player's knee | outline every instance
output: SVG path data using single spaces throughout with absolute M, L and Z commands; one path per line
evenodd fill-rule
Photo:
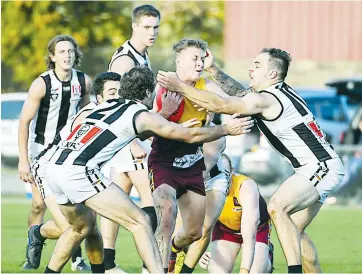
M 212 230 L 214 225 L 210 224 L 204 224 L 202 232 L 202 237 L 205 238 L 210 237 Z
M 202 230 L 200 229 L 189 229 L 191 230 L 187 231 L 187 236 L 190 240 L 195 241 L 199 240 L 202 236 Z
M 98 229 L 97 226 L 97 225 L 92 218 L 88 216 L 89 217 L 79 218 L 74 223 L 73 221 L 71 226 L 74 232 L 78 234 L 82 237 L 85 237 L 93 232 L 95 228 Z
M 279 202 L 275 199 L 271 198 L 271 199 L 268 205 L 268 212 L 270 216 L 272 219 L 275 218 L 276 215 L 286 212 L 286 207 L 284 206 Z
M 152 231 L 151 223 L 150 219 L 146 214 L 142 212 L 137 218 L 135 218 L 133 223 L 129 228 L 132 233 L 136 232 L 139 230 L 148 230 Z
M 42 199 L 38 200 L 40 199 L 33 199 L 32 204 L 32 213 L 37 215 L 42 214 L 45 212 L 46 206 L 43 200 Z

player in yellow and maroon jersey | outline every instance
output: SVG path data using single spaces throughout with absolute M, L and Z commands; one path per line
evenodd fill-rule
M 155 137 L 149 157 L 148 164 L 152 195 L 158 219 L 158 227 L 156 234 L 165 270 L 173 272 L 176 257 L 176 253 L 200 238 L 202 231 L 205 214 L 205 190 L 203 174 L 205 167 L 202 149 L 202 144 L 188 144 L 159 137 Z M 183 39 L 174 46 L 175 56 L 176 72 L 180 80 L 185 84 L 222 95 L 224 94 L 220 87 L 210 80 L 201 77 L 203 70 L 207 46 L 206 42 L 199 40 Z M 199 122 L 196 126 L 204 126 L 206 119 L 206 111 L 198 111 L 193 102 L 185 98 L 177 112 L 169 118 L 178 124 L 196 117 Z M 177 212 L 177 207 L 179 207 L 182 217 L 183 226 L 171 241 L 171 237 L 174 229 Z M 243 133 L 250 132 L 247 127 Z M 170 242 L 172 242 L 172 252 L 171 254 Z
M 241 174 L 232 173 L 230 189 L 225 201 L 224 207 L 214 228 L 212 237 L 211 250 L 211 256 L 203 254 L 203 261 L 209 262 L 208 267 L 209 273 L 231 273 L 237 256 L 242 246 L 242 255 L 239 273 L 272 273 L 273 246 L 270 242 L 270 237 L 271 223 L 267 208 L 266 202 L 260 194 L 257 186 L 254 180 Z M 223 154 L 223 161 L 228 162 L 231 170 L 231 163 L 227 156 Z

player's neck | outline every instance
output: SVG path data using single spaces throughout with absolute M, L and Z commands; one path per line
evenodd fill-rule
M 60 81 L 65 82 L 70 81 L 72 76 L 72 70 L 63 70 L 56 67 L 54 70 L 55 73 L 57 77 Z
M 177 73 L 179 80 L 180 78 L 180 81 L 188 85 L 193 86 L 196 84 L 196 81 L 194 81 L 188 80 L 186 76 L 184 76 L 182 72 L 178 71 L 176 71 L 176 75 Z
M 130 40 L 129 39 L 130 44 L 135 48 L 133 49 L 136 49 L 138 53 L 142 54 L 140 55 L 145 55 L 146 51 L 148 47 L 134 37 L 132 36 Z
M 280 79 L 273 79 L 269 81 L 268 81 L 262 86 L 257 89 L 254 90 L 256 91 L 260 91 L 265 90 L 270 87 L 278 83 L 280 83 L 284 81 Z

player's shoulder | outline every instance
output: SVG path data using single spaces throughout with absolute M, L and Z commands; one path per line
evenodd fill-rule
M 41 75 L 37 77 L 32 83 L 29 90 L 29 93 L 34 94 L 36 93 L 37 95 L 41 96 L 45 95 L 46 89 L 46 82 L 44 78 Z
M 246 175 L 238 173 L 233 173 L 232 178 L 233 181 L 238 183 L 242 183 L 247 180 L 251 178 L 247 176 Z

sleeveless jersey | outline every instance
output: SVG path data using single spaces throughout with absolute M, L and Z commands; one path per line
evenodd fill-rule
M 129 40 L 127 40 L 113 55 L 109 63 L 108 67 L 108 71 L 112 71 L 111 68 L 114 61 L 118 58 L 125 55 L 130 57 L 134 62 L 136 66 L 147 66 L 151 71 L 151 66 L 147 51 L 146 52 L 144 56 L 139 53 L 131 44 Z
M 72 69 L 72 73 L 71 80 L 67 82 L 63 82 L 58 79 L 54 71 L 55 70 L 50 70 L 40 75 L 46 84 L 46 90 L 45 97 L 41 100 L 39 108 L 32 122 L 30 129 L 30 141 L 38 143 L 42 145 L 47 145 L 51 143 L 57 134 L 63 127 L 66 124 L 67 120 L 76 114 L 79 108 L 79 104 L 85 93 L 85 77 L 83 72 Z
M 59 141 L 65 140 L 70 133 L 71 133 L 74 122 L 81 114 L 85 111 L 93 110 L 97 105 L 96 103 L 92 102 L 90 102 L 90 103 L 83 107 L 77 114 L 70 118 L 66 124 L 59 132 L 54 139 L 52 143 L 48 145 L 48 147 L 43 150 L 35 159 L 36 160 L 40 160 L 47 161 L 47 163 L 55 152 L 57 148 L 56 146 L 61 142 Z
M 137 130 L 135 126 L 135 119 L 140 112 L 147 111 L 145 106 L 130 100 L 120 99 L 112 99 L 96 106 L 92 112 L 83 120 L 81 124 L 77 125 L 67 137 L 58 144 L 57 150 L 51 158 L 49 162 L 59 165 L 67 165 L 86 166 L 89 168 L 99 168 L 109 160 L 120 150 L 135 138 L 137 137 Z
M 152 143 L 152 149 L 149 158 L 149 164 L 160 164 L 167 167 L 179 169 L 184 169 L 193 167 L 196 173 L 204 170 L 205 168 L 203 158 L 202 147 L 198 144 L 191 144 L 164 138 L 156 136 Z M 185 102 L 184 112 L 178 122 L 181 123 L 193 118 L 197 118 L 202 123 L 195 126 L 202 126 L 206 120 L 206 111 L 199 111 L 194 107 L 194 103 L 186 98 L 184 98 Z M 199 89 L 207 90 L 205 80 L 204 78 L 200 78 L 194 86 Z
M 260 130 L 265 136 L 270 144 L 276 150 L 292 165 L 294 169 L 299 168 L 310 163 L 316 163 L 326 161 L 330 159 L 339 157 L 331 145 L 327 142 L 325 133 L 320 128 L 312 113 L 303 99 L 290 87 L 286 83 L 282 82 L 269 87 L 264 92 L 271 94 L 277 99 L 282 107 L 281 113 L 274 120 L 267 120 L 259 115 L 256 116 L 257 124 Z
M 243 209 L 239 200 L 239 194 L 240 188 L 244 182 L 250 178 L 240 174 L 232 174 L 231 184 L 230 189 L 225 201 L 223 209 L 219 217 L 219 222 L 221 222 L 224 227 L 231 232 L 236 233 L 240 233 L 240 228 L 242 216 L 242 211 Z M 264 224 L 265 222 L 269 221 L 270 218 L 267 210 L 267 206 L 265 201 L 261 195 L 259 195 L 259 206 L 260 220 L 260 224 Z

